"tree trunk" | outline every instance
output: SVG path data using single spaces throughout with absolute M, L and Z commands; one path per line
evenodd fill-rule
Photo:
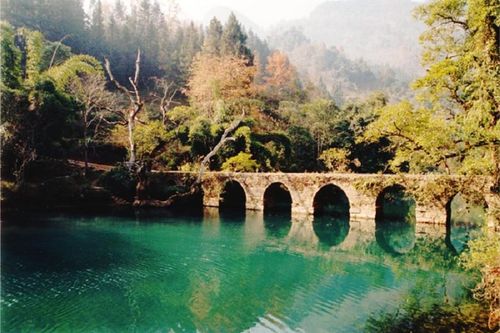
M 88 145 L 86 136 L 85 135 L 84 152 L 84 176 L 87 176 L 88 170 Z
M 135 151 L 135 143 L 133 135 L 135 122 L 134 115 L 135 111 L 130 111 L 128 119 L 128 127 L 129 147 L 130 151 L 129 162 L 130 166 L 134 165 L 136 160 Z
M 86 177 L 88 172 L 88 126 L 87 112 L 85 112 L 84 117 L 84 128 L 83 132 L 84 146 L 84 177 Z

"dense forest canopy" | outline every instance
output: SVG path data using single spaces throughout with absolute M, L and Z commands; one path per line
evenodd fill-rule
M 226 160 L 239 156 L 248 156 L 257 171 L 310 171 L 328 168 L 318 159 L 324 150 L 333 149 L 349 150 L 349 154 L 340 155 L 350 170 L 371 172 L 382 170 L 391 154 L 382 151 L 387 144 L 384 139 L 376 143 L 357 143 L 355 137 L 372 119 L 371 114 L 374 108 L 387 101 L 387 97 L 379 94 L 367 100 L 340 105 L 341 95 L 334 101 L 324 86 L 305 81 L 289 59 L 287 53 L 271 49 L 265 41 L 243 27 L 233 14 L 224 23 L 215 18 L 205 27 L 179 20 L 175 12 L 163 13 L 158 3 L 148 0 L 132 2 L 116 1 L 112 4 L 93 0 L 86 14 L 82 2 L 77 0 L 54 1 L 3 0 L 4 16 L 2 45 L 4 54 L 12 55 L 3 59 L 2 72 L 12 74 L 1 83 L 7 89 L 2 100 L 4 113 L 5 153 L 3 157 L 5 168 L 21 178 L 24 163 L 40 157 L 73 158 L 81 159 L 84 155 L 97 162 L 114 155 L 116 162 L 126 160 L 125 152 L 152 161 L 155 168 L 194 170 L 201 159 L 212 149 L 232 119 L 244 114 L 241 124 L 235 133 L 235 140 L 224 146 L 210 162 L 213 169 L 220 169 Z M 141 105 L 132 119 L 127 119 L 126 112 L 139 102 L 128 103 L 127 90 L 134 90 L 129 81 L 134 72 L 138 49 L 141 55 L 137 85 Z M 102 69 L 105 58 L 109 64 L 109 72 Z M 133 125 L 133 134 L 126 134 L 128 125 Z M 109 82 L 110 74 L 116 79 L 115 84 Z M 356 129 L 350 122 L 351 118 L 356 120 Z
M 418 8 L 415 15 L 430 28 L 421 37 L 426 75 L 415 82 L 416 100 L 409 94 L 404 79 L 392 68 L 372 67 L 361 60 L 353 61 L 336 48 L 314 43 L 297 27 L 277 32 L 270 39 L 272 46 L 251 31 L 247 31 L 232 13 L 224 23 L 214 17 L 206 27 L 180 20 L 174 11 L 163 12 L 158 2 L 148 0 L 104 2 L 93 0 L 85 11 L 81 0 L 34 1 L 30 0 L 2 0 L 2 108 L 3 162 L 5 173 L 21 178 L 24 164 L 41 157 L 88 159 L 99 162 L 135 161 L 148 161 L 157 169 L 196 170 L 201 160 L 216 146 L 227 127 L 237 118 L 241 121 L 230 139 L 209 161 L 212 169 L 235 168 L 235 161 L 250 165 L 252 171 L 305 171 L 336 170 L 362 172 L 454 172 L 498 175 L 498 55 L 497 44 L 498 8 L 489 3 L 437 0 Z M 411 98 L 393 106 L 389 101 L 405 97 Z

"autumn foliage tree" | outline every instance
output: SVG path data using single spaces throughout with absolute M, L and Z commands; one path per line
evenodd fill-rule
M 245 58 L 230 55 L 222 56 L 216 56 L 206 53 L 199 53 L 195 59 L 192 66 L 191 75 L 187 85 L 188 86 L 187 93 L 193 104 L 201 109 L 208 116 L 213 116 L 222 108 L 246 98 L 251 98 L 255 93 L 253 83 L 255 72 L 255 67 L 248 64 Z
M 285 54 L 279 51 L 275 51 L 267 58 L 266 72 L 264 76 L 264 83 L 262 87 L 265 94 L 274 99 L 279 100 L 286 100 L 295 99 L 300 94 L 300 83 L 297 72 Z

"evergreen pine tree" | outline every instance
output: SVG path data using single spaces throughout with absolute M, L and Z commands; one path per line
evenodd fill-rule
M 221 43 L 223 32 L 223 27 L 219 20 L 215 16 L 210 22 L 207 30 L 205 40 L 204 39 L 203 51 L 210 54 L 215 55 L 221 55 Z
M 224 27 L 224 30 L 222 35 L 221 52 L 224 55 L 233 55 L 239 57 L 243 57 L 247 59 L 249 63 L 253 63 L 253 58 L 252 54 L 250 50 L 246 45 L 247 36 L 243 30 L 234 13 L 231 13 Z

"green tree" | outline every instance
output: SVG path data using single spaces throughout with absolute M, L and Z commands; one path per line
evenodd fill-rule
M 250 50 L 246 45 L 247 36 L 243 30 L 234 13 L 231 13 L 224 27 L 224 30 L 222 36 L 221 51 L 223 55 L 241 57 L 245 58 L 251 64 L 253 60 L 252 54 Z
M 92 54 L 99 54 L 104 50 L 102 50 L 104 39 L 105 34 L 104 19 L 102 5 L 101 0 L 97 0 L 94 6 L 92 13 L 90 27 L 90 38 L 92 42 L 92 46 L 93 50 Z
M 232 157 L 225 161 L 222 165 L 222 170 L 226 171 L 241 172 L 254 172 L 258 170 L 260 166 L 257 161 L 252 158 L 252 154 L 241 152 L 237 155 Z
M 205 52 L 214 55 L 221 55 L 221 47 L 223 31 L 223 27 L 219 20 L 215 16 L 210 22 L 208 27 L 206 33 L 203 46 L 203 52 Z
M 331 148 L 322 152 L 319 158 L 322 162 L 325 167 L 328 171 L 347 172 L 349 169 L 349 165 L 350 161 L 348 157 L 349 153 L 346 149 L 336 148 Z
M 417 104 L 405 101 L 395 105 L 390 105 L 380 110 L 377 120 L 370 125 L 364 137 L 368 142 L 385 137 L 391 138 L 391 147 L 397 152 L 391 163 L 393 170 L 399 170 L 407 164 L 413 172 L 430 171 L 471 174 L 493 175 L 498 182 L 500 178 L 500 126 L 498 122 L 500 118 L 500 67 L 498 43 L 498 27 L 500 23 L 499 7 L 495 0 L 478 1 L 474 0 L 434 0 L 417 8 L 416 14 L 429 28 L 420 36 L 424 49 L 422 61 L 427 70 L 425 75 L 414 83 L 414 87 L 417 91 Z

